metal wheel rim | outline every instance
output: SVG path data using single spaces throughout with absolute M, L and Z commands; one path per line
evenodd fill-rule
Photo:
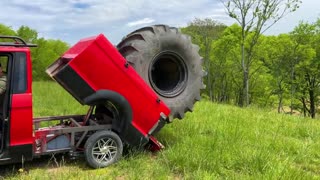
M 100 163 L 104 163 L 105 164 L 111 162 L 115 158 L 118 151 L 118 148 L 116 142 L 111 138 L 100 138 L 94 145 L 92 151 L 92 155 L 95 160 Z
M 174 52 L 168 51 L 164 51 L 155 56 L 155 57 L 150 64 L 148 75 L 149 77 L 149 81 L 154 90 L 159 94 L 164 97 L 174 97 L 178 95 L 183 92 L 186 87 L 188 79 L 188 73 L 186 64 L 184 62 L 182 57 L 178 54 Z M 176 71 L 172 72 L 166 73 L 165 66 L 167 65 L 170 64 L 176 68 Z M 173 78 L 172 79 L 173 76 L 172 75 L 177 76 Z M 161 73 L 158 72 L 163 72 Z

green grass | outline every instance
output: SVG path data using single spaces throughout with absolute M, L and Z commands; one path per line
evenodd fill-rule
M 145 151 L 131 151 L 127 154 L 116 164 L 106 168 L 95 170 L 88 168 L 83 159 L 71 160 L 66 156 L 56 156 L 56 161 L 50 157 L 39 159 L 26 163 L 24 172 L 17 172 L 18 166 L 7 165 L 2 177 L 12 179 L 219 179 L 223 178 L 232 179 L 320 179 L 320 124 L 318 120 L 282 115 L 256 108 L 246 108 L 242 109 L 235 106 L 214 104 L 206 101 L 196 103 L 193 113 L 188 113 L 182 121 L 176 120 L 167 126 L 156 136 L 167 148 L 156 154 Z M 87 108 L 81 106 L 69 95 L 54 83 L 42 83 L 36 82 L 34 86 L 34 112 L 35 116 L 83 113 Z
M 87 108 L 83 106 L 80 105 L 71 95 L 60 86 L 56 83 L 52 82 L 34 82 L 33 85 L 33 104 L 34 106 L 33 111 L 34 117 L 43 116 L 62 115 L 79 114 L 83 114 L 86 112 Z

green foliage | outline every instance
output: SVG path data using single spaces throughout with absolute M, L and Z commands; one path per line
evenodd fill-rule
M 207 77 L 205 79 L 206 88 L 205 92 L 208 93 L 210 99 L 213 100 L 214 96 L 212 93 L 213 92 L 215 77 L 216 73 L 215 72 L 216 68 L 214 66 L 211 55 L 212 53 L 212 45 L 215 40 L 219 38 L 221 34 L 226 27 L 226 26 L 212 19 L 200 19 L 196 18 L 195 20 L 190 23 L 187 27 L 181 29 L 182 32 L 191 36 L 192 40 L 192 42 L 200 46 L 200 52 L 199 50 L 200 55 L 204 57 L 204 66 L 207 73 Z
M 41 38 L 37 40 L 38 47 L 34 49 L 33 49 L 32 53 L 33 57 L 33 76 L 35 80 L 48 80 L 51 78 L 45 73 L 45 69 L 65 52 L 68 48 L 68 44 L 60 40 L 51 40 L 53 39 L 47 40 L 43 38 Z
M 289 35 L 284 34 L 277 36 L 263 37 L 261 46 L 259 46 L 261 60 L 264 66 L 268 69 L 267 74 L 273 77 L 269 80 L 269 84 L 271 96 L 276 95 L 278 100 L 277 104 L 278 108 L 278 112 L 283 112 L 283 102 L 285 98 L 289 97 L 285 95 L 290 92 L 288 91 L 291 80 L 290 71 L 291 73 L 291 65 L 294 65 L 293 59 L 294 49 L 295 48 L 294 43 Z
M 19 27 L 17 31 L 15 31 L 10 27 L 8 27 L 2 24 L 0 24 L 0 34 L 3 35 L 7 35 L 18 36 L 25 40 L 26 42 L 36 44 L 39 46 L 35 48 L 31 48 L 31 52 L 33 63 L 33 79 L 36 80 L 50 80 L 50 77 L 45 73 L 45 69 L 67 50 L 69 46 L 67 43 L 60 40 L 47 39 L 38 37 L 38 32 L 35 30 L 27 26 L 23 26 Z
M 240 105 L 244 95 L 244 62 L 248 71 L 250 104 L 261 106 L 267 106 L 273 108 L 277 108 L 278 112 L 288 112 L 293 113 L 298 111 L 306 116 L 315 117 L 319 103 L 320 91 L 319 87 L 320 83 L 320 20 L 314 23 L 307 23 L 301 22 L 291 33 L 274 36 L 267 36 L 261 35 L 257 38 L 255 30 L 247 32 L 246 38 L 242 41 L 242 30 L 241 26 L 234 24 L 218 32 L 217 26 L 204 26 L 205 23 L 213 25 L 213 20 L 202 20 L 197 19 L 194 23 L 181 30 L 187 33 L 193 38 L 193 42 L 200 45 L 200 53 L 205 59 L 205 67 L 209 75 L 205 79 L 207 88 L 203 96 L 208 97 L 210 101 L 236 104 Z M 242 42 L 245 54 L 244 58 L 249 58 L 250 61 L 243 62 L 241 53 Z M 254 47 L 251 45 L 254 41 Z
M 215 41 L 212 46 L 213 47 L 212 52 L 211 58 L 213 73 L 212 83 L 213 85 L 212 89 L 213 91 L 213 100 L 219 102 L 234 102 L 233 99 L 237 99 L 238 93 L 241 88 L 241 79 L 238 77 L 241 77 L 241 67 L 240 62 L 234 61 L 234 60 L 239 58 L 239 39 L 238 35 L 239 27 L 236 25 L 232 25 L 224 30 L 220 38 Z
M 318 37 L 320 36 L 318 29 L 320 28 L 316 23 L 310 24 L 301 22 L 290 34 L 295 45 L 295 52 L 293 58 L 295 60 L 295 64 L 292 70 L 294 72 L 292 82 L 294 86 L 296 93 L 294 94 L 296 98 L 300 100 L 300 108 L 306 116 L 308 115 L 314 118 L 316 114 L 316 109 L 318 102 L 319 91 L 318 89 L 320 81 L 320 74 L 318 71 L 320 67 L 319 60 L 320 60 L 317 56 L 317 51 L 320 42 Z
M 37 31 L 26 26 L 21 26 L 17 31 L 17 36 L 21 37 L 23 39 L 27 42 L 34 43 L 36 42 L 38 37 L 38 33 Z
M 240 98 L 238 104 L 241 106 L 245 106 L 249 105 L 252 100 L 252 95 L 250 89 L 250 84 L 252 80 L 252 74 L 258 69 L 252 68 L 253 64 L 257 59 L 255 56 L 261 35 L 273 25 L 287 14 L 287 13 L 295 11 L 300 3 L 300 1 L 294 0 L 288 0 L 284 1 L 280 0 L 222 0 L 229 16 L 234 19 L 238 23 L 241 28 L 241 30 L 239 34 L 241 38 L 240 40 L 241 68 L 243 75 L 241 93 L 239 93 Z
M 15 36 L 16 34 L 16 32 L 10 27 L 6 26 L 2 24 L 0 24 L 0 35 L 6 35 Z
M 78 160 L 72 160 L 65 156 L 44 157 L 33 161 L 24 163 L 25 172 L 18 172 L 18 165 L 7 165 L 0 168 L 0 178 L 11 179 L 55 179 L 177 179 L 305 179 L 320 178 L 319 152 L 320 144 L 320 122 L 311 119 L 278 114 L 270 111 L 252 107 L 248 108 L 240 108 L 228 105 L 220 105 L 205 101 L 197 103 L 193 113 L 188 113 L 183 121 L 175 121 L 165 126 L 156 137 L 167 147 L 163 151 L 156 153 L 144 151 L 129 150 L 118 163 L 109 167 L 95 170 L 91 169 L 87 166 L 83 157 L 79 157 Z M 83 114 L 87 108 L 82 106 L 57 84 L 52 82 L 37 82 L 33 84 L 34 96 L 34 116 L 40 116 L 74 114 Z

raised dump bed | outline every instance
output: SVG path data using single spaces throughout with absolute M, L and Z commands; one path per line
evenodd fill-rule
M 147 143 L 151 135 L 162 127 L 170 112 L 169 108 L 161 101 L 157 95 L 143 80 L 122 56 L 112 44 L 108 41 L 103 34 L 94 37 L 83 39 L 73 46 L 46 70 L 47 74 L 55 80 L 75 98 L 81 104 L 90 106 L 111 104 L 118 116 L 113 116 L 112 129 L 119 134 L 122 139 L 128 143 L 134 145 L 143 145 Z

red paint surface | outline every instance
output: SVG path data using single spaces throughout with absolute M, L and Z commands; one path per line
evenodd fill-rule
M 27 88 L 25 92 L 20 94 L 11 94 L 10 101 L 11 99 L 11 105 L 9 102 L 9 114 L 10 136 L 10 143 L 9 141 L 10 146 L 15 146 L 19 145 L 32 144 L 33 142 L 33 132 L 32 97 L 32 69 L 30 53 L 30 49 L 26 47 L 7 47 L 3 46 L 0 48 L 0 52 L 12 53 L 17 52 L 22 52 L 26 54 L 27 62 Z
M 133 115 L 132 125 L 144 135 L 146 136 L 152 127 L 158 122 L 161 112 L 168 116 L 170 112 L 169 108 L 162 102 L 157 103 L 158 96 L 153 91 L 136 72 L 130 65 L 127 69 L 125 66 L 126 61 L 113 45 L 102 35 L 84 39 L 80 41 L 66 52 L 62 57 L 69 58 L 73 58 L 68 64 L 96 91 L 103 89 L 113 90 L 119 93 L 127 99 L 132 109 Z M 9 118 L 10 128 L 10 146 L 29 144 L 33 144 L 32 95 L 32 68 L 29 48 L 13 47 L 1 47 L 0 52 L 25 52 L 27 55 L 27 91 L 22 94 L 12 94 L 11 99 Z
M 10 146 L 22 145 L 27 144 L 32 144 L 33 142 L 33 131 L 32 110 L 32 95 L 31 93 L 27 93 L 25 94 L 16 94 L 12 95 L 12 100 L 10 116 L 10 121 L 9 119 L 10 125 Z
M 133 114 L 133 118 L 132 123 L 145 137 L 152 127 L 159 121 L 161 111 L 168 116 L 170 112 L 169 108 L 162 102 L 157 103 L 158 98 L 156 94 L 144 81 L 130 65 L 127 69 L 125 66 L 126 61 L 114 46 L 101 34 L 95 37 L 83 39 L 67 51 L 63 56 L 65 58 L 74 58 L 69 62 L 69 66 L 82 77 L 82 79 L 86 81 L 89 86 L 96 91 L 104 89 L 116 91 L 126 98 L 132 108 Z

